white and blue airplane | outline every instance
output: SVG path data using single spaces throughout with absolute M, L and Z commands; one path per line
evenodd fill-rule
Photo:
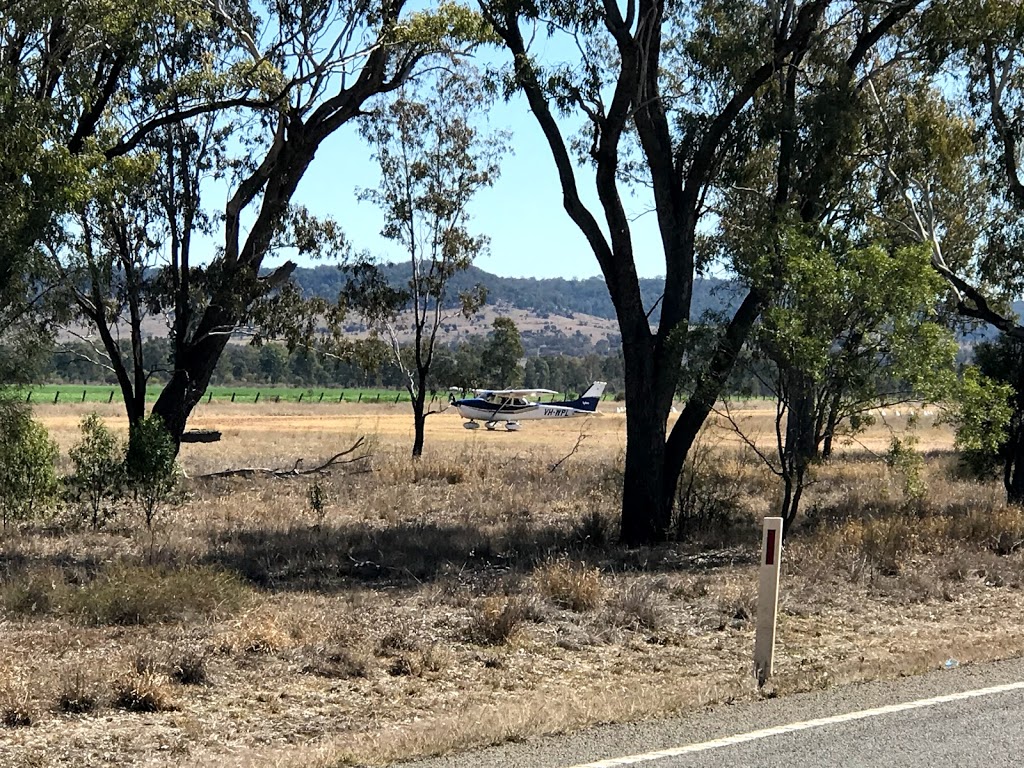
M 596 381 L 585 393 L 575 400 L 556 402 L 531 401 L 529 397 L 547 394 L 559 394 L 552 390 L 538 389 L 474 390 L 475 398 L 457 399 L 451 394 L 450 401 L 464 419 L 469 419 L 464 424 L 465 429 L 476 429 L 480 426 L 477 421 L 483 421 L 487 430 L 495 430 L 500 423 L 504 421 L 506 430 L 515 431 L 519 429 L 521 420 L 535 419 L 564 418 L 594 414 L 607 382 Z

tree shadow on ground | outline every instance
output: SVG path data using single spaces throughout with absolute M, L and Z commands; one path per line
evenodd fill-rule
M 505 526 L 462 523 L 405 522 L 384 526 L 356 523 L 334 526 L 275 529 L 238 529 L 214 534 L 206 562 L 233 571 L 254 584 L 272 590 L 342 590 L 358 585 L 385 587 L 411 587 L 453 577 L 469 585 L 506 576 L 521 576 L 553 558 L 564 557 L 607 571 L 626 572 L 698 571 L 752 561 L 757 552 L 733 548 L 698 553 L 675 544 L 630 550 L 610 542 L 606 535 L 589 531 L 585 527 L 531 526 L 513 523 Z

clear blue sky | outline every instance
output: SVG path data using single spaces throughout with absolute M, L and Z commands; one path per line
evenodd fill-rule
M 490 112 L 491 128 L 510 130 L 513 151 L 502 163 L 501 175 L 493 188 L 480 192 L 472 207 L 471 231 L 490 236 L 490 252 L 477 260 L 478 267 L 501 276 L 587 278 L 601 273 L 587 242 L 562 208 L 561 191 L 547 144 L 523 97 L 517 95 L 508 103 L 497 103 Z M 378 235 L 383 221 L 372 203 L 356 200 L 355 188 L 376 186 L 379 171 L 353 125 L 344 126 L 321 149 L 299 187 L 294 201 L 321 215 L 329 214 L 339 221 L 357 250 L 367 249 L 375 256 L 395 261 L 404 260 L 401 251 Z M 633 228 L 637 263 L 641 277 L 653 277 L 665 274 L 653 213 L 635 220 Z M 602 222 L 593 185 L 593 171 L 588 168 L 579 169 L 578 184 L 596 216 Z M 625 200 L 632 215 L 641 214 L 647 207 L 642 196 Z

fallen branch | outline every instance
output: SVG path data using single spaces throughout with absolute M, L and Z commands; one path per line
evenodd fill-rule
M 569 453 L 550 466 L 549 471 L 550 473 L 554 473 L 563 463 L 577 453 L 582 443 L 588 435 L 584 432 L 589 423 L 589 417 L 581 427 L 579 435 L 573 448 Z
M 364 454 L 351 458 L 345 459 L 365 444 L 365 437 L 361 436 L 350 448 L 335 455 L 328 459 L 320 465 L 306 469 L 300 468 L 303 461 L 300 457 L 291 468 L 284 468 L 276 469 L 270 468 L 248 467 L 231 469 L 199 475 L 198 479 L 237 477 L 250 477 L 260 475 L 275 477 L 294 477 L 325 473 L 336 466 L 356 463 L 370 458 L 370 454 Z

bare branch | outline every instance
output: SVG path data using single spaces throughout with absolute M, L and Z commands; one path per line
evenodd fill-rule
M 250 477 L 258 475 L 276 477 L 294 477 L 326 473 L 337 466 L 351 464 L 371 458 L 371 454 L 362 454 L 351 458 L 345 459 L 365 444 L 365 436 L 360 436 L 352 446 L 346 450 L 336 454 L 317 466 L 306 469 L 300 469 L 303 458 L 297 459 L 292 467 L 280 469 L 249 467 L 225 470 L 197 476 L 197 479 L 203 479 L 233 477 Z

